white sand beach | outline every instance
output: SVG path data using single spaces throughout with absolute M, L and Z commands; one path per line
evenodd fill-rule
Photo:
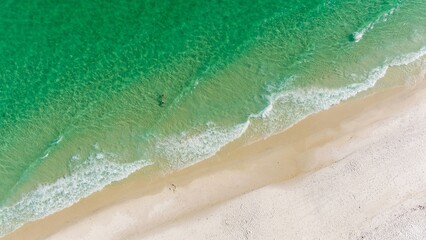
M 163 176 L 133 177 L 123 182 L 113 185 L 65 210 L 24 226 L 3 239 L 45 239 L 58 240 L 91 239 L 160 239 L 334 239 L 423 239 L 426 234 L 426 92 L 425 83 L 419 83 L 415 86 L 397 87 L 337 105 L 328 110 L 312 115 L 285 132 L 247 146 L 241 146 L 237 142 L 224 148 L 214 157 L 183 170 Z

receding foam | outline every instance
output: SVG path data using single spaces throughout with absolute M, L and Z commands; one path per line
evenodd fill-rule
M 209 123 L 204 126 L 194 130 L 181 133 L 181 134 L 168 137 L 158 142 L 156 146 L 156 150 L 160 156 L 168 160 L 172 168 L 180 168 L 185 167 L 212 156 L 225 145 L 240 137 L 246 130 L 249 125 L 249 122 L 245 122 L 232 127 L 226 128 L 217 126 L 213 123 Z
M 340 88 L 320 88 L 316 87 L 300 88 L 292 87 L 292 83 L 298 79 L 296 77 L 292 77 L 281 86 L 272 87 L 268 88 L 270 93 L 266 98 L 268 102 L 267 106 L 261 111 L 255 114 L 250 114 L 245 122 L 239 124 L 232 127 L 219 127 L 213 123 L 209 123 L 202 127 L 164 138 L 157 141 L 155 149 L 158 155 L 167 160 L 173 169 L 183 168 L 210 157 L 220 150 L 225 145 L 243 136 L 248 130 L 255 136 L 265 138 L 283 131 L 310 115 L 327 109 L 364 91 L 374 87 L 378 80 L 383 78 L 390 67 L 405 65 L 410 64 L 426 54 L 426 48 L 422 48 L 415 52 L 404 55 L 387 62 L 381 66 L 373 69 L 363 77 L 364 81 L 353 83 Z M 254 127 L 252 123 L 256 123 Z
M 73 168 L 73 172 L 68 176 L 62 178 L 53 183 L 39 186 L 39 187 L 23 196 L 19 201 L 10 206 L 5 206 L 0 208 L 0 237 L 5 235 L 15 230 L 27 222 L 43 218 L 55 212 L 68 207 L 95 192 L 99 191 L 111 183 L 126 178 L 132 173 L 144 167 L 152 164 L 152 162 L 143 160 L 122 164 L 114 162 L 114 155 L 105 153 L 96 153 L 91 155 L 84 163 Z
M 384 77 L 390 67 L 407 65 L 426 55 L 426 46 L 417 51 L 395 58 L 372 70 L 363 77 L 364 81 L 350 84 L 343 87 L 334 89 L 313 87 L 301 88 L 292 87 L 292 81 L 298 80 L 296 77 L 273 89 L 266 98 L 270 101 L 263 110 L 255 114 L 250 114 L 245 122 L 229 127 L 221 127 L 214 123 L 209 123 L 204 126 L 183 132 L 179 134 L 165 137 L 156 141 L 155 152 L 162 158 L 167 159 L 173 169 L 183 168 L 210 157 L 227 144 L 243 136 L 246 132 L 251 131 L 258 136 L 267 137 L 287 129 L 311 114 L 327 109 L 361 92 L 374 87 L 378 80 Z M 152 162 L 143 160 L 130 163 L 118 163 L 114 161 L 115 156 L 109 153 L 101 152 L 98 144 L 94 145 L 95 152 L 84 162 L 80 155 L 71 156 L 69 168 L 73 172 L 68 176 L 64 177 L 51 184 L 42 185 L 25 195 L 17 202 L 10 206 L 0 207 L 0 236 L 4 236 L 18 228 L 27 222 L 39 219 L 65 208 L 99 190 L 111 183 L 126 178 L 132 173 L 144 167 L 152 164 Z
M 350 84 L 340 88 L 320 88 L 316 87 L 298 88 L 293 87 L 292 83 L 298 79 L 295 76 L 288 81 L 285 81 L 283 85 L 269 88 L 271 93 L 267 97 L 269 103 L 263 110 L 256 114 L 251 114 L 250 119 L 257 124 L 255 129 L 250 128 L 254 135 L 267 137 L 276 134 L 285 130 L 312 114 L 325 110 L 364 91 L 374 87 L 378 80 L 383 78 L 390 67 L 396 67 L 410 64 L 422 57 L 426 55 L 426 47 L 422 47 L 420 50 L 397 57 L 386 62 L 381 66 L 375 68 L 363 77 L 365 81 Z

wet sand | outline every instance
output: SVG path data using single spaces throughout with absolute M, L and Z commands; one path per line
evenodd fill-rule
M 425 210 L 426 204 L 426 92 L 424 81 L 415 87 L 396 87 L 343 103 L 309 117 L 282 133 L 249 145 L 235 142 L 227 146 L 212 158 L 177 172 L 157 174 L 159 166 L 149 167 L 122 182 L 114 184 L 69 208 L 37 221 L 26 225 L 3 239 L 275 239 L 400 239 L 402 235 L 415 239 L 426 234 Z

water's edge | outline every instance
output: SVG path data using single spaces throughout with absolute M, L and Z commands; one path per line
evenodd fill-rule
M 298 89 L 289 92 L 287 87 L 284 92 L 274 92 L 269 97 L 270 101 L 267 107 L 259 113 L 250 115 L 246 122 L 241 123 L 230 129 L 220 129 L 213 125 L 206 131 L 196 134 L 190 134 L 191 138 L 186 139 L 178 136 L 166 139 L 167 145 L 160 141 L 156 147 L 162 150 L 168 159 L 173 158 L 177 160 L 170 163 L 170 168 L 176 171 L 190 166 L 211 157 L 226 145 L 236 140 L 245 138 L 251 141 L 257 141 L 282 132 L 311 115 L 324 110 L 358 95 L 374 87 L 379 80 L 384 78 L 389 69 L 412 64 L 426 55 L 426 48 L 421 48 L 420 50 L 391 60 L 383 65 L 372 70 L 363 83 L 357 83 L 338 89 L 320 89 L 316 88 Z M 4 236 L 14 231 L 26 223 L 40 219 L 70 206 L 82 199 L 87 197 L 114 182 L 123 180 L 133 173 L 155 162 L 150 160 L 143 160 L 125 164 L 114 162 L 114 154 L 100 151 L 89 156 L 89 161 L 85 161 L 85 165 L 78 165 L 78 169 L 70 175 L 60 179 L 52 184 L 42 185 L 27 194 L 19 201 L 11 206 L 0 208 L 0 221 L 2 228 L 0 232 L 0 236 Z M 288 125 L 280 129 L 270 127 L 277 124 L 273 121 L 282 120 L 279 109 L 280 105 L 289 101 L 296 101 L 310 107 L 294 114 L 291 119 L 284 120 Z M 254 140 L 252 136 L 259 133 L 257 129 L 266 129 L 270 130 Z M 202 148 L 206 143 L 212 143 L 211 148 Z M 197 145 L 198 142 L 204 145 Z

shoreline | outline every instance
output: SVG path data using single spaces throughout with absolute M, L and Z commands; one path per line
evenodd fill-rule
M 100 238 L 119 239 L 125 236 L 144 236 L 148 233 L 153 233 L 177 219 L 187 218 L 196 214 L 216 207 L 251 192 L 269 185 L 305 177 L 338 161 L 337 154 L 330 150 L 346 144 L 358 133 L 364 131 L 373 125 L 386 120 L 415 102 L 412 96 L 418 96 L 420 92 L 424 92 L 424 80 L 414 88 L 394 87 L 363 97 L 349 100 L 334 106 L 329 109 L 309 116 L 284 132 L 249 145 L 243 146 L 237 142 L 231 143 L 218 152 L 214 157 L 173 173 L 157 174 L 158 166 L 148 167 L 132 175 L 128 179 L 113 184 L 68 208 L 37 221 L 25 225 L 2 239 L 27 239 L 29 235 L 33 239 L 44 239 L 49 236 L 54 236 L 53 239 L 68 239 L 72 236 L 76 239 L 86 231 Z M 128 221 L 123 228 L 111 229 L 109 234 L 102 232 L 110 226 L 123 225 L 123 221 Z M 104 229 L 98 229 L 98 234 L 93 227 L 105 225 Z M 136 220 L 132 218 L 144 215 L 149 217 Z

